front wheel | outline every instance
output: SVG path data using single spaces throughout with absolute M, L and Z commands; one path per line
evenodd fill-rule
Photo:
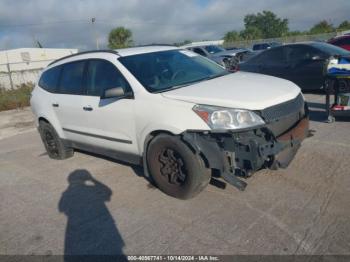
M 179 137 L 161 134 L 155 137 L 149 144 L 146 157 L 148 169 L 152 178 L 160 190 L 169 195 L 181 199 L 188 199 L 194 197 L 204 189 L 209 183 L 211 176 L 210 169 L 206 168 L 204 163 L 201 157 L 192 152 L 188 146 L 184 143 L 183 143 Z

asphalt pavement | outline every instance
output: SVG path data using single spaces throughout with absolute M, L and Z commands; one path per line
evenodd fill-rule
M 0 138 L 0 254 L 39 254 L 43 255 L 60 254 L 211 254 L 350 254 L 350 122 L 342 121 L 330 124 L 324 122 L 323 98 L 319 95 L 306 95 L 311 107 L 311 125 L 314 135 L 305 141 L 290 166 L 276 171 L 262 170 L 247 180 L 248 186 L 244 193 L 229 185 L 224 190 L 211 184 L 196 198 L 185 201 L 171 198 L 152 186 L 142 175 L 142 168 L 79 152 L 75 153 L 74 157 L 63 161 L 52 160 L 48 158 L 38 134 L 33 128 L 29 109 L 25 118 L 26 128 L 22 127 L 20 133 L 13 130 Z M 0 126 L 4 118 L 0 113 Z

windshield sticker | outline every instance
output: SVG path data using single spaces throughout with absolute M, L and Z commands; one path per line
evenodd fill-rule
M 195 53 L 187 50 L 180 50 L 181 53 L 189 57 L 194 57 L 199 55 Z

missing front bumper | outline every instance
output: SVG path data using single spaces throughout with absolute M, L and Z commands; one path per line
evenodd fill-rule
M 242 190 L 246 187 L 246 183 L 237 177 L 249 177 L 256 171 L 264 167 L 274 169 L 287 167 L 294 157 L 300 146 L 302 141 L 308 136 L 309 130 L 309 121 L 306 116 L 298 122 L 291 128 L 276 138 L 271 131 L 266 127 L 242 132 L 233 132 L 217 133 L 188 131 L 183 134 L 182 138 L 197 154 L 201 155 L 208 168 L 218 170 L 223 178 L 229 183 Z

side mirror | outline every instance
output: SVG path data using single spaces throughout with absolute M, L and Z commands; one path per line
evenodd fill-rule
M 321 56 L 317 55 L 314 56 L 313 57 L 312 55 L 311 60 L 316 61 L 324 60 L 323 59 Z
M 101 97 L 101 99 L 113 98 L 118 97 L 124 97 L 125 95 L 124 89 L 121 87 L 116 87 L 114 88 L 113 88 L 105 90 Z

